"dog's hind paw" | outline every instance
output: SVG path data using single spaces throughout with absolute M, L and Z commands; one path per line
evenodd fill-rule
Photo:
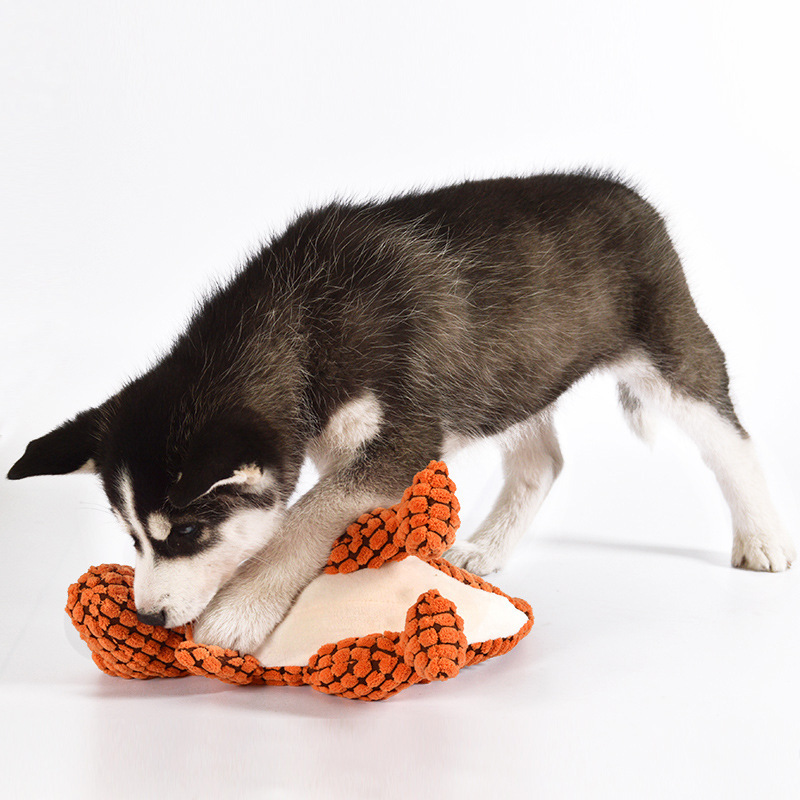
M 443 557 L 452 564 L 466 571 L 479 576 L 484 576 L 496 571 L 504 565 L 503 559 L 491 548 L 468 541 L 457 542 L 445 552 Z
M 756 571 L 775 572 L 782 572 L 789 568 L 796 557 L 795 547 L 787 535 L 782 533 L 769 535 L 758 534 L 736 535 L 732 555 L 732 563 L 734 567 Z

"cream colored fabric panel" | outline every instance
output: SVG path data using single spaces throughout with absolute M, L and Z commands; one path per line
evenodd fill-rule
M 389 563 L 378 569 L 364 569 L 348 574 L 321 575 L 303 591 L 285 619 L 271 634 L 255 654 L 265 666 L 302 666 L 323 644 L 383 631 L 402 631 L 405 627 L 406 613 L 422 593 L 434 588 L 456 604 L 458 614 L 464 619 L 465 635 L 469 643 L 514 635 L 527 621 L 527 616 L 504 597 L 465 585 L 415 557 L 409 557 L 403 561 Z

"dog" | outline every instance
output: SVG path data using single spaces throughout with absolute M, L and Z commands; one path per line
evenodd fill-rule
M 652 413 L 667 414 L 693 439 L 718 480 L 733 516 L 733 566 L 765 571 L 783 571 L 796 555 L 774 509 L 751 443 L 731 404 L 724 354 L 697 311 L 665 224 L 653 207 L 625 183 L 606 175 L 576 173 L 482 180 L 360 204 L 335 202 L 301 215 L 201 306 L 163 360 L 109 399 L 30 443 L 8 478 L 87 471 L 99 474 L 114 513 L 132 536 L 136 554 L 134 593 L 142 622 L 172 627 L 193 621 L 195 639 L 251 653 L 266 637 L 307 583 L 320 571 L 340 530 L 364 511 L 393 504 L 418 469 L 479 437 L 497 437 L 503 450 L 505 483 L 494 508 L 469 541 L 457 542 L 445 555 L 452 563 L 482 575 L 503 567 L 561 470 L 562 458 L 552 423 L 553 403 L 574 383 L 599 368 L 616 373 L 622 408 L 635 431 L 642 434 Z M 320 481 L 296 503 L 287 505 L 307 455 L 317 464 Z

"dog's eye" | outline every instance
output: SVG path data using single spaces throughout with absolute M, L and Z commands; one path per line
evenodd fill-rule
M 171 535 L 181 538 L 188 538 L 196 536 L 200 530 L 200 525 L 193 523 L 184 523 L 173 525 L 170 531 Z

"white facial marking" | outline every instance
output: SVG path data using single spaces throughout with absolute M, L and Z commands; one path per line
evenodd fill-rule
M 134 599 L 137 609 L 145 613 L 157 613 L 163 606 L 161 599 L 153 592 L 148 580 L 153 571 L 155 562 L 153 549 L 144 527 L 135 512 L 132 483 L 129 473 L 123 469 L 118 479 L 118 487 L 122 500 L 122 510 L 114 509 L 115 513 L 127 527 L 133 530 L 141 549 L 136 551 L 134 578 Z
M 383 416 L 381 404 L 373 392 L 368 391 L 359 397 L 345 403 L 331 416 L 322 432 L 310 443 L 309 454 L 314 461 L 319 472 L 323 475 L 346 464 L 353 456 L 360 446 L 374 438 L 379 432 Z
M 137 610 L 143 613 L 158 613 L 164 606 L 163 597 L 158 596 L 154 591 L 149 579 L 153 572 L 155 564 L 155 560 L 151 542 L 145 538 L 142 542 L 141 552 L 136 551 L 134 577 L 134 600 Z
M 154 559 L 150 543 L 146 541 L 143 554 L 138 554 L 134 582 L 134 594 L 137 606 L 141 611 L 157 613 L 163 609 L 166 613 L 166 626 L 172 627 L 189 622 L 197 617 L 222 585 L 232 577 L 238 566 L 262 548 L 279 526 L 283 511 L 282 506 L 268 509 L 249 508 L 233 513 L 216 531 L 218 541 L 210 547 L 190 556 Z
M 122 502 L 123 506 L 121 512 L 127 523 L 132 528 L 142 541 L 147 539 L 146 532 L 136 513 L 135 508 L 132 483 L 129 473 L 123 469 L 118 479 L 118 488 L 122 498 Z
M 151 536 L 156 539 L 163 541 L 167 539 L 171 531 L 171 523 L 165 515 L 157 512 L 148 515 L 147 520 L 147 528 Z
M 123 470 L 117 481 L 123 507 L 113 510 L 122 523 L 134 531 L 141 546 L 141 551 L 137 550 L 134 580 L 134 599 L 138 610 L 144 613 L 166 612 L 166 626 L 172 627 L 186 623 L 196 618 L 223 584 L 231 578 L 238 566 L 262 548 L 278 528 L 284 509 L 280 504 L 269 509 L 249 508 L 235 512 L 215 530 L 217 542 L 194 555 L 170 558 L 156 557 L 150 538 L 165 541 L 171 532 L 171 523 L 164 514 L 153 512 L 147 516 L 147 530 L 136 515 L 132 483 L 129 473 Z M 244 468 L 240 483 L 255 486 L 265 477 L 260 470 Z M 273 482 L 272 476 L 267 474 L 268 484 Z
M 255 493 L 262 493 L 275 484 L 275 480 L 272 474 L 268 471 L 264 471 L 255 464 L 249 464 L 241 467 L 234 471 L 233 475 L 227 478 L 217 481 L 204 492 L 202 496 L 223 485 L 240 485 Z

